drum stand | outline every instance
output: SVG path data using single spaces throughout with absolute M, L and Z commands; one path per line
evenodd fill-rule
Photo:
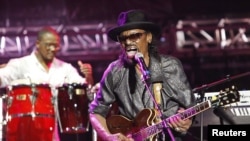
M 97 141 L 97 133 L 93 128 L 92 131 L 92 141 Z
M 95 131 L 93 127 L 92 128 L 92 141 L 97 141 L 98 140 L 97 136 L 97 132 Z M 93 97 L 95 98 L 96 97 L 96 93 L 92 94 L 95 95 Z
M 57 117 L 55 117 L 58 122 L 57 123 L 59 124 L 60 132 L 62 133 L 63 130 L 62 127 L 61 121 L 59 115 L 58 107 L 57 98 L 55 98 L 57 97 L 53 98 L 54 102 L 55 107 L 54 105 L 55 109 L 54 107 L 55 115 Z

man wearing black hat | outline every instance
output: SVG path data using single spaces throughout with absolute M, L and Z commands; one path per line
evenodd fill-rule
M 90 120 L 93 127 L 101 138 L 106 141 L 129 141 L 133 140 L 140 141 L 148 139 L 156 140 L 180 140 L 190 127 L 192 123 L 192 119 L 172 115 L 178 115 L 177 113 L 185 111 L 184 109 L 195 104 L 195 99 L 192 94 L 191 89 L 181 63 L 177 58 L 166 55 L 160 55 L 156 50 L 155 42 L 161 31 L 160 27 L 148 20 L 144 11 L 138 10 L 131 10 L 120 13 L 118 20 L 118 26 L 109 30 L 108 35 L 112 40 L 120 43 L 122 50 L 120 57 L 109 65 L 104 74 L 100 82 L 100 87 L 95 98 L 89 106 Z M 117 104 L 119 115 L 113 115 L 107 118 L 110 108 L 113 103 Z

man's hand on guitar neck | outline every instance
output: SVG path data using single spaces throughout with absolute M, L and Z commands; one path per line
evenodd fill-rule
M 188 129 L 189 129 L 192 124 L 192 119 L 190 119 L 182 120 L 181 117 L 177 116 L 174 116 L 170 118 L 168 125 L 176 131 L 178 132 L 185 133 L 186 133 Z M 182 113 L 185 109 L 184 108 L 180 108 L 178 111 L 178 113 Z

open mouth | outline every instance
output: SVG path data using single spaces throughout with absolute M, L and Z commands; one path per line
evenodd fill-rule
M 133 51 L 137 51 L 137 48 L 132 48 L 125 50 L 128 52 Z
M 127 48 L 126 50 L 128 58 L 133 58 L 137 52 L 139 50 L 136 48 Z

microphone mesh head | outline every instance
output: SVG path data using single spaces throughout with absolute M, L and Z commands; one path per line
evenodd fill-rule
M 141 56 L 143 59 L 143 54 L 139 52 L 138 51 L 135 55 L 135 59 L 138 60 Z

